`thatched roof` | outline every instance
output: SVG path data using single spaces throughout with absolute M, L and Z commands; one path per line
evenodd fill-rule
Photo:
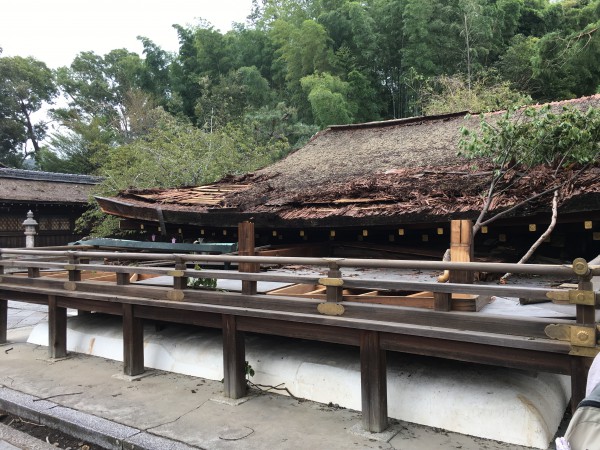
M 101 180 L 97 177 L 82 175 L 64 174 L 5 168 L 0 168 L 0 202 L 9 203 L 84 204 L 88 202 L 92 187 Z
M 166 222 L 230 226 L 250 217 L 260 226 L 329 226 L 444 221 L 453 218 L 474 217 L 481 207 L 480 195 L 489 183 L 489 165 L 479 160 L 475 169 L 473 162 L 457 155 L 461 127 L 476 128 L 480 122 L 478 117 L 465 118 L 465 112 L 440 116 L 421 117 L 353 125 L 333 126 L 317 134 L 303 147 L 282 160 L 255 173 L 233 178 L 229 177 L 211 186 L 162 190 L 127 190 L 114 199 L 97 199 L 106 212 L 126 217 L 156 221 L 158 209 Z M 595 168 L 578 180 L 577 187 L 567 186 L 564 190 L 563 211 L 577 211 L 588 208 L 600 210 L 600 169 Z M 500 197 L 493 206 L 497 210 L 509 208 L 531 193 L 543 191 L 547 186 L 549 175 L 540 169 L 517 183 Z M 552 104 L 557 110 L 566 105 L 586 110 L 590 107 L 600 107 L 600 95 Z M 546 210 L 548 202 L 543 199 L 517 212 L 526 215 Z

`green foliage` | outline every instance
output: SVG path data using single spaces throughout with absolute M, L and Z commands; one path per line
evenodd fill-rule
M 301 79 L 302 88 L 308 93 L 308 99 L 311 105 L 314 118 L 317 123 L 320 127 L 324 127 L 334 124 L 344 124 L 352 121 L 352 111 L 355 106 L 347 100 L 347 95 L 349 88 L 349 84 L 330 74 L 326 73 L 307 76 Z
M 498 81 L 495 77 L 479 77 L 472 82 L 470 89 L 465 78 L 458 76 L 451 77 L 441 76 L 430 80 L 423 93 L 424 101 L 424 113 L 428 115 L 467 111 L 478 113 L 510 109 L 523 106 L 531 103 L 531 98 L 511 89 L 509 82 Z
M 213 278 L 203 278 L 189 277 L 187 282 L 187 286 L 194 289 L 208 288 L 209 289 L 216 289 L 217 285 L 217 279 Z M 194 270 L 200 271 L 201 267 L 197 263 L 194 267 Z
M 255 372 L 253 368 L 249 363 L 248 361 L 245 361 L 245 364 L 244 371 L 247 378 L 252 377 L 255 375 Z
M 17 166 L 34 151 L 38 169 L 104 175 L 108 176 L 100 191 L 109 196 L 130 185 L 138 187 L 162 187 L 210 182 L 227 173 L 239 173 L 268 164 L 305 142 L 320 128 L 334 124 L 371 121 L 468 109 L 479 112 L 524 104 L 528 95 L 536 101 L 557 100 L 596 93 L 600 86 L 600 0 L 367 0 L 255 0 L 250 21 L 223 34 L 202 19 L 189 26 L 173 25 L 180 43 L 177 53 L 166 52 L 148 38 L 138 37 L 143 46 L 142 56 L 119 48 L 102 55 L 84 51 L 55 75 L 40 62 L 27 58 L 0 58 L 0 161 Z M 68 104 L 51 112 L 59 128 L 47 137 L 44 123 L 30 121 L 31 114 L 55 98 L 57 86 Z
M 490 158 L 500 170 L 510 163 L 517 163 L 525 167 L 532 167 L 538 165 L 546 165 L 556 169 L 576 164 L 600 163 L 600 108 L 591 108 L 585 112 L 571 108 L 564 108 L 557 113 L 548 107 L 535 108 L 528 107 L 520 110 L 510 110 L 495 121 L 482 115 L 480 130 L 474 131 L 463 128 L 463 137 L 459 144 L 462 151 L 468 157 L 483 157 Z
M 284 137 L 272 138 L 263 143 L 260 134 L 255 133 L 252 122 L 238 125 L 229 124 L 219 130 L 212 133 L 204 131 L 187 122 L 175 118 L 160 108 L 155 108 L 149 115 L 154 124 L 144 135 L 129 143 L 119 146 L 108 148 L 98 172 L 105 180 L 97 187 L 96 194 L 104 196 L 116 195 L 120 191 L 131 187 L 140 188 L 165 188 L 198 185 L 212 182 L 227 174 L 240 174 L 252 171 L 273 162 L 275 158 L 286 152 L 288 144 Z M 85 216 L 91 220 L 90 227 L 95 235 L 110 235 L 116 231 L 111 225 L 97 220 L 97 213 L 91 213 Z
M 25 58 L 16 56 L 14 57 L 0 57 L 0 162 L 13 166 L 19 167 L 27 157 L 32 156 L 37 158 L 41 150 L 41 142 L 44 138 L 47 130 L 46 122 L 36 120 L 31 116 L 41 109 L 43 104 L 52 102 L 57 94 L 53 72 L 42 62 L 31 57 Z M 32 144 L 32 149 L 28 149 L 28 142 Z

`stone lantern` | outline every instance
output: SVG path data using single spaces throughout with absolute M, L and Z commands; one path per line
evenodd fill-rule
M 24 233 L 26 237 L 26 248 L 31 248 L 35 247 L 35 240 L 34 236 L 37 235 L 36 228 L 38 223 L 33 217 L 33 212 L 30 210 L 27 214 L 27 219 L 22 223 L 25 229 Z

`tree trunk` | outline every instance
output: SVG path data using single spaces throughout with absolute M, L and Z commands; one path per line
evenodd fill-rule
M 551 221 L 549 225 L 542 235 L 537 239 L 524 256 L 519 260 L 517 264 L 522 264 L 528 261 L 535 251 L 544 241 L 552 232 L 555 227 L 557 221 L 559 192 L 556 190 L 553 197 L 552 204 L 552 216 Z M 500 283 L 503 284 L 506 282 L 507 278 L 513 274 L 507 273 L 500 278 Z

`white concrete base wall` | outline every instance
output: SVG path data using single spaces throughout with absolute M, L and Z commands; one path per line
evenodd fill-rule
M 426 358 L 414 357 L 388 352 L 388 413 L 390 417 L 470 435 L 520 445 L 546 449 L 558 427 L 570 397 L 570 377 L 551 374 L 530 372 Z M 331 403 L 361 411 L 360 362 L 357 348 L 248 334 L 246 338 L 246 358 L 256 373 L 251 381 L 257 384 L 276 386 L 282 384 L 298 397 L 324 403 Z M 145 366 L 215 380 L 223 379 L 221 331 L 171 325 L 158 333 L 153 326 L 144 327 Z M 122 361 L 123 352 L 121 320 L 117 317 L 95 314 L 68 318 L 67 350 Z M 48 345 L 48 325 L 42 322 L 33 329 L 28 342 L 40 345 Z

